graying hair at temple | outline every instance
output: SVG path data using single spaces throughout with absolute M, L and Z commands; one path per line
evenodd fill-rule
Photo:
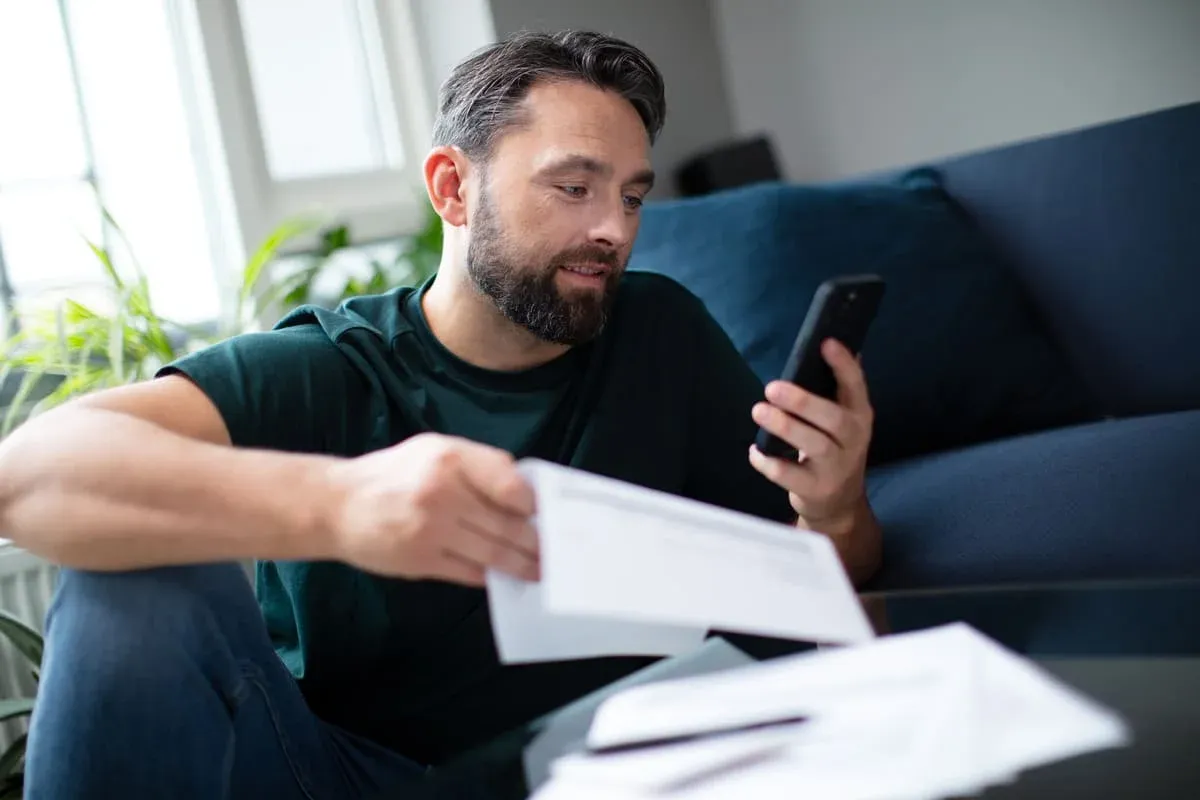
M 439 112 L 433 128 L 433 145 L 456 145 L 474 160 L 487 160 L 498 137 L 503 131 L 522 123 L 521 103 L 533 84 L 557 80 L 583 81 L 620 94 L 635 107 L 653 144 L 664 125 L 666 110 L 663 76 L 645 53 L 631 44 L 611 36 L 585 31 L 569 31 L 558 33 L 520 33 L 482 49 L 460 64 L 440 87 Z

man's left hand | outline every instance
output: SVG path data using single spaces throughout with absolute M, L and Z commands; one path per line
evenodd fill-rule
M 866 500 L 865 481 L 867 455 L 872 433 L 874 414 L 860 362 L 843 344 L 831 339 L 823 342 L 822 353 L 838 381 L 837 402 L 820 397 L 786 381 L 774 381 L 766 386 L 766 401 L 756 404 L 751 413 L 756 423 L 797 449 L 800 455 L 795 461 L 768 457 L 752 445 L 749 460 L 758 471 L 788 492 L 791 504 L 799 516 L 798 525 L 830 535 L 845 559 L 847 568 L 859 573 L 874 571 L 879 556 L 878 526 Z

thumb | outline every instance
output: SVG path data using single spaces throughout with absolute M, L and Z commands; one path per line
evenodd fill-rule
M 532 516 L 536 509 L 535 493 L 526 479 L 521 475 L 511 454 L 498 448 L 464 440 L 459 447 L 462 473 L 467 483 L 486 500 L 509 513 L 525 517 Z

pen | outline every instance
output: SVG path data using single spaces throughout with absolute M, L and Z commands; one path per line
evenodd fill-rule
M 594 756 L 615 754 L 659 748 L 679 744 L 718 738 L 723 736 L 800 724 L 809 721 L 807 716 L 794 716 L 739 725 L 638 740 L 628 741 L 610 745 L 588 746 L 586 752 Z

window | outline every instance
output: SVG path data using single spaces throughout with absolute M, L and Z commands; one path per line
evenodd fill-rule
M 432 117 L 411 10 L 404 0 L 193 0 L 199 57 L 206 61 L 223 161 L 228 167 L 231 200 L 245 245 L 250 248 L 283 219 L 314 212 L 329 215 L 349 225 L 354 241 L 373 241 L 416 230 L 423 221 L 424 199 L 418 159 L 427 147 Z
M 427 145 L 431 116 L 408 0 L 141 0 L 116 4 L 83 0 L 1 0 L 0 5 L 0 289 L 0 307 L 24 309 L 58 300 L 63 295 L 98 303 L 105 276 L 83 237 L 114 244 L 117 239 L 102 224 L 101 205 L 111 212 L 132 245 L 133 253 L 113 252 L 126 268 L 134 257 L 147 274 L 157 311 L 180 322 L 200 322 L 217 316 L 247 256 L 280 222 L 307 213 L 348 224 L 355 242 L 385 240 L 416 229 L 425 219 L 418 158 Z
M 213 317 L 218 303 L 200 195 L 200 182 L 191 155 L 184 108 L 181 103 L 170 30 L 163 3 L 126 3 L 116 15 L 108 5 L 79 0 L 6 0 L 0 4 L 0 108 L 4 109 L 5 124 L 0 126 L 0 278 L 9 301 L 24 307 L 54 300 L 66 291 L 81 301 L 103 297 L 96 289 L 104 282 L 103 270 L 83 239 L 106 240 L 101 223 L 101 201 L 135 244 L 135 255 L 147 273 L 156 305 L 162 314 L 188 322 Z
M 396 111 L 391 101 L 387 73 L 378 63 L 382 54 L 377 27 L 355 0 L 240 0 L 238 7 L 265 147 L 268 171 L 272 179 L 282 181 L 402 168 L 403 164 Z

